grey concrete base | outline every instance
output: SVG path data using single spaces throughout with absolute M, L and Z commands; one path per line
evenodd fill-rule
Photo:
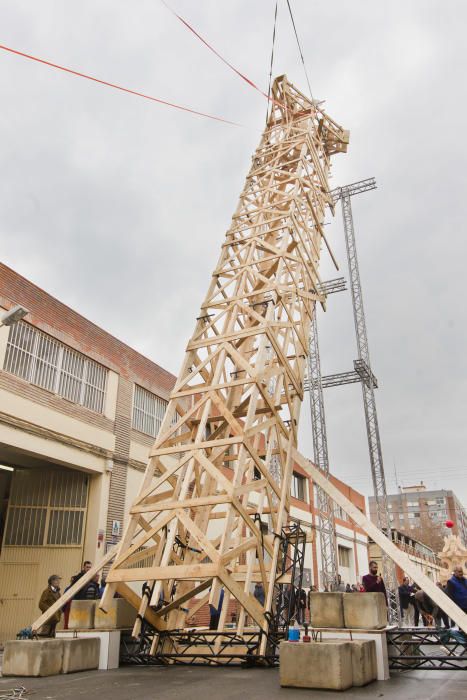
M 387 639 L 385 630 L 354 630 L 338 629 L 328 630 L 313 630 L 319 632 L 320 638 L 324 641 L 330 639 L 334 641 L 339 640 L 345 641 L 358 640 L 368 641 L 369 640 L 374 640 L 376 651 L 377 679 L 381 681 L 385 681 L 389 679 L 389 669 L 387 643 Z
M 310 613 L 311 623 L 313 627 L 326 627 L 337 628 L 344 627 L 343 596 L 351 594 L 319 592 L 312 592 L 310 595 Z
M 347 593 L 343 595 L 343 602 L 344 626 L 347 628 L 372 629 L 381 629 L 387 626 L 387 609 L 385 597 L 383 593 Z
M 350 643 L 351 647 L 352 676 L 353 680 L 353 686 L 361 687 L 370 683 L 377 679 L 377 668 L 376 645 L 375 640 L 350 640 L 346 641 L 342 639 L 324 639 L 319 643 L 328 644 Z
M 352 640 L 351 644 L 352 662 L 353 685 L 359 687 L 369 684 L 377 679 L 376 644 L 374 640 Z
M 97 629 L 116 629 L 133 627 L 136 617 L 137 611 L 124 598 L 114 598 L 111 602 L 107 613 L 99 609 L 98 604 L 96 605 L 94 621 L 94 627 Z
M 72 639 L 64 639 L 60 640 L 63 647 L 62 673 L 69 673 L 88 670 L 97 669 L 99 664 L 100 642 L 100 638 L 74 638 Z
M 98 639 L 100 643 L 99 661 L 98 670 L 104 670 L 115 669 L 119 667 L 119 654 L 120 648 L 121 630 L 81 630 L 76 632 L 67 630 L 57 632 L 57 637 L 61 639 L 73 639 L 76 633 L 79 639 L 87 640 L 91 638 Z
M 40 640 L 14 640 L 5 642 L 3 662 L 2 675 L 7 676 L 26 676 L 41 677 L 55 675 L 59 674 L 62 668 L 63 646 L 61 640 L 51 639 L 44 639 Z
M 305 643 L 282 642 L 280 646 L 280 686 L 335 690 L 345 690 L 353 686 L 351 642 L 340 642 L 334 643 L 330 641 L 326 643 L 315 642 Z
M 95 611 L 96 605 L 96 601 L 92 600 L 72 600 L 70 610 L 68 625 L 68 629 L 92 629 L 94 626 Z

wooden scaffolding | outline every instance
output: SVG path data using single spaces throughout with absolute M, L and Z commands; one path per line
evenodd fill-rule
M 108 576 L 101 607 L 105 609 L 116 590 L 139 607 L 135 633 L 139 633 L 144 615 L 150 611 L 152 625 L 161 631 L 185 629 L 191 599 L 197 597 L 196 608 L 208 602 L 217 608 L 222 589 L 224 599 L 217 629 L 225 630 L 229 598 L 238 600 L 237 637 L 243 635 L 248 617 L 263 633 L 268 631 L 275 583 L 281 572 L 278 533 L 288 523 L 292 452 L 296 446 L 310 325 L 315 303 L 325 301 L 318 291 L 320 280 L 318 268 L 323 241 L 328 246 L 322 226 L 327 205 L 334 208 L 328 185 L 331 155 L 347 150 L 348 132 L 327 116 L 320 106 L 303 95 L 282 76 L 275 80 L 269 117 L 229 228 L 178 377 L 137 498 L 131 507 L 129 521 Z M 261 582 L 265 592 L 264 606 L 251 593 L 253 582 Z M 127 583 L 146 582 L 142 598 L 136 597 Z

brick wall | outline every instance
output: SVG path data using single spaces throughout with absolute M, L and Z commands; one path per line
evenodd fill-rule
M 20 304 L 30 311 L 27 321 L 57 339 L 134 382 L 140 384 L 166 400 L 175 382 L 176 377 L 85 318 L 0 262 L 0 306 L 8 309 L 15 304 Z

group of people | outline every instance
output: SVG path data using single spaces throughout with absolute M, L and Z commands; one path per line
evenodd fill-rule
M 60 587 L 62 578 L 58 574 L 53 574 L 48 579 L 48 584 L 42 593 L 39 602 L 39 608 L 43 614 L 47 610 L 59 599 L 62 594 Z M 73 598 L 78 600 L 91 600 L 98 599 L 102 596 L 105 586 L 105 579 L 99 581 L 99 577 L 97 573 L 92 579 L 84 585 Z M 42 626 L 38 635 L 45 637 L 54 637 L 56 627 L 62 616 L 62 610 L 58 610 L 47 623 Z M 65 592 L 72 586 L 84 575 L 89 572 L 92 567 L 92 562 L 85 560 L 80 571 L 71 577 L 69 585 L 65 588 Z M 64 624 L 66 630 L 68 627 L 68 619 L 71 605 L 71 601 L 63 606 Z
M 402 624 L 407 627 L 418 626 L 421 618 L 423 626 L 433 626 L 451 628 L 454 624 L 449 617 L 428 595 L 415 584 L 410 582 L 409 577 L 404 577 L 403 581 L 399 588 L 399 596 Z M 462 566 L 456 566 L 451 577 L 445 585 L 439 582 L 435 584 L 467 614 L 467 581 Z

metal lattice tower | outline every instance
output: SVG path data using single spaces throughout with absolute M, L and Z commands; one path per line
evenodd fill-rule
M 355 329 L 357 342 L 358 358 L 354 363 L 355 373 L 359 375 L 362 388 L 368 442 L 378 527 L 391 539 L 391 528 L 387 500 L 387 493 L 374 389 L 378 385 L 371 369 L 369 349 L 355 237 L 351 203 L 351 196 L 377 188 L 374 177 L 353 184 L 333 190 L 332 195 L 335 202 L 341 199 L 349 271 Z M 398 586 L 394 563 L 383 554 L 382 562 L 383 574 L 388 593 L 389 617 L 391 623 L 397 623 L 400 618 L 398 595 Z
M 309 337 L 308 384 L 309 391 L 312 426 L 314 461 L 315 465 L 329 478 L 329 464 L 324 403 L 316 312 L 315 306 Z M 324 490 L 317 486 L 317 504 L 319 516 L 319 537 L 321 557 L 323 585 L 328 591 L 332 591 L 337 585 L 338 566 L 333 505 L 332 501 Z

